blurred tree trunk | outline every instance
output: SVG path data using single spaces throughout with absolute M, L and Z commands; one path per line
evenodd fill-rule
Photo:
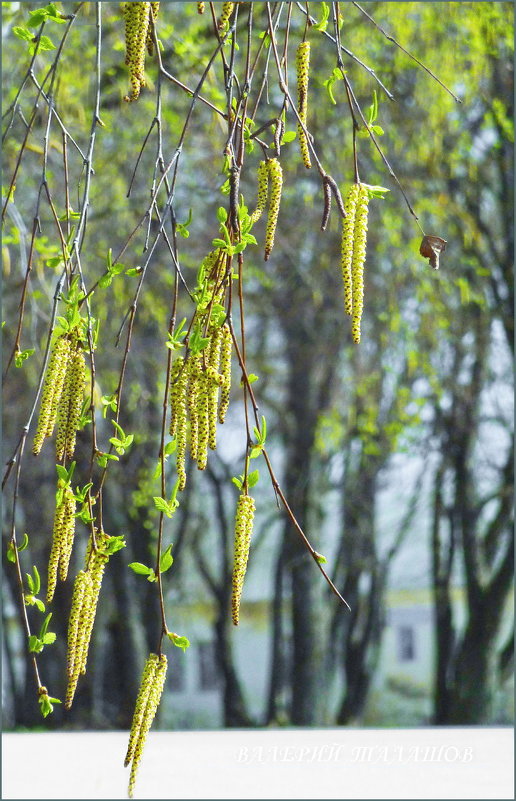
M 500 654 L 502 647 L 498 640 L 511 583 L 514 557 L 514 542 L 511 534 L 512 524 L 513 444 L 508 448 L 504 467 L 500 470 L 498 491 L 485 498 L 479 497 L 475 473 L 474 445 L 478 441 L 479 417 L 488 361 L 490 317 L 476 310 L 470 317 L 470 332 L 475 336 L 474 351 L 475 358 L 467 380 L 450 381 L 449 390 L 452 400 L 449 412 L 438 409 L 436 424 L 443 461 L 437 473 L 435 485 L 433 535 L 433 572 L 436 613 L 436 647 L 435 722 L 439 724 L 478 724 L 490 722 Z M 453 620 L 451 593 L 455 552 L 459 556 L 465 579 L 466 625 L 460 634 Z M 455 349 L 453 376 L 466 374 L 471 356 L 471 351 L 458 340 Z M 482 522 L 482 512 L 488 502 L 497 504 L 496 511 L 487 524 Z M 447 480 L 448 503 L 443 502 L 443 478 Z M 443 522 L 448 523 L 446 532 Z

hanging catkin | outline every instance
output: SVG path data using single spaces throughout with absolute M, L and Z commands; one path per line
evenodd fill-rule
M 275 158 L 268 161 L 268 168 L 271 190 L 265 240 L 265 260 L 268 260 L 271 251 L 273 247 L 280 205 L 282 188 L 282 169 L 279 160 Z
M 262 160 L 259 164 L 257 174 L 258 182 L 257 201 L 257 205 L 255 210 L 251 216 L 253 223 L 257 221 L 262 215 L 266 207 L 268 195 L 269 177 L 269 171 L 267 162 Z
M 304 164 L 306 168 L 310 168 L 311 164 L 307 137 L 303 127 L 303 125 L 306 129 L 307 117 L 308 83 L 310 55 L 310 43 L 306 41 L 299 43 L 296 55 L 297 89 L 298 93 L 298 114 L 302 125 L 298 121 L 298 134 L 302 158 Z
M 153 44 L 149 29 L 150 14 L 155 20 L 159 3 L 141 2 L 126 2 L 123 7 L 123 12 L 125 19 L 125 32 L 126 54 L 125 63 L 129 67 L 130 77 L 131 93 L 123 98 L 127 102 L 132 102 L 138 99 L 141 88 L 146 85 L 145 76 L 145 56 L 147 47 L 152 50 Z
M 68 338 L 61 336 L 56 339 L 52 347 L 46 371 L 42 392 L 38 422 L 33 444 L 33 453 L 37 455 L 40 451 L 45 437 L 50 437 L 53 432 L 57 416 L 59 403 L 63 389 L 70 353 L 70 342 Z
M 54 520 L 51 551 L 49 556 L 47 590 L 46 600 L 48 605 L 53 600 L 58 574 L 62 581 L 66 580 L 75 531 L 75 515 L 76 503 L 72 487 L 68 484 L 58 489 Z
M 360 185 L 360 190 L 356 210 L 353 250 L 352 271 L 352 336 L 355 344 L 360 343 L 361 333 L 361 321 L 363 310 L 364 286 L 364 266 L 366 254 L 366 245 L 368 214 L 369 193 L 365 186 Z
M 253 498 L 243 493 L 238 499 L 235 520 L 234 555 L 234 562 L 232 580 L 232 619 L 235 626 L 239 624 L 240 603 L 249 554 L 253 525 L 255 506 Z
M 129 743 L 124 764 L 126 766 L 131 765 L 131 770 L 129 782 L 129 798 L 133 797 L 137 771 L 141 758 L 147 737 L 159 705 L 165 682 L 167 669 L 167 659 L 164 654 L 158 655 L 151 653 L 144 668 L 135 707 L 129 739 Z
M 345 312 L 351 316 L 353 307 L 352 294 L 352 273 L 353 247 L 357 201 L 359 196 L 359 184 L 353 184 L 346 195 L 344 206 L 346 214 L 342 222 L 341 261 L 342 275 L 344 287 L 344 298 Z
M 220 18 L 218 22 L 218 30 L 224 30 L 227 26 L 235 4 L 234 2 L 224 2 L 222 5 L 222 10 Z

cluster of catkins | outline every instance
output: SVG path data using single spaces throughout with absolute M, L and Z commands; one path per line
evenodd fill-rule
M 154 46 L 150 21 L 157 18 L 160 2 L 127 2 L 122 4 L 122 10 L 125 21 L 125 34 L 126 54 L 125 63 L 129 67 L 130 75 L 131 93 L 123 98 L 127 103 L 138 99 L 141 88 L 146 85 L 145 74 L 145 63 L 146 51 L 152 56 Z
M 345 206 L 346 216 L 343 220 L 341 256 L 341 262 L 344 290 L 345 312 L 352 317 L 352 334 L 353 342 L 359 344 L 361 335 L 361 320 L 363 309 L 364 287 L 364 266 L 366 254 L 366 246 L 369 192 L 367 187 L 362 184 L 353 184 L 350 189 L 345 199 Z
M 234 625 L 239 625 L 239 617 L 240 603 L 250 548 L 251 536 L 252 536 L 255 505 L 254 499 L 246 494 L 241 494 L 238 499 L 235 520 L 234 557 L 234 562 L 232 580 L 232 597 L 231 601 L 232 611 L 232 618 Z
M 67 710 L 71 707 L 80 675 L 86 674 L 86 666 L 89 647 L 104 570 L 109 558 L 103 549 L 108 538 L 104 532 L 96 532 L 95 545 L 90 535 L 85 558 L 85 569 L 79 572 L 75 580 L 68 629 L 67 656 L 67 675 L 68 681 L 65 704 Z
M 56 505 L 53 529 L 52 543 L 48 567 L 48 574 L 47 593 L 46 600 L 48 605 L 53 598 L 57 581 L 58 571 L 61 581 L 65 581 L 67 577 L 69 564 L 72 551 L 75 533 L 75 522 L 76 500 L 70 482 L 59 480 L 56 496 Z
M 59 335 L 53 344 L 44 380 L 37 428 L 33 444 L 33 452 L 36 456 L 41 450 L 45 438 L 52 436 L 57 421 L 56 450 L 56 457 L 59 462 L 64 458 L 71 459 L 75 450 L 76 434 L 80 421 L 84 392 L 86 371 L 84 355 L 79 337 L 75 333 Z
M 208 448 L 215 450 L 217 422 L 224 423 L 230 397 L 232 340 L 230 328 L 226 319 L 220 325 L 220 319 L 211 319 L 213 307 L 221 304 L 227 284 L 225 260 L 220 251 L 216 249 L 204 260 L 203 267 L 207 277 L 207 286 L 210 299 L 207 308 L 197 308 L 192 325 L 203 330 L 208 343 L 201 351 L 178 357 L 173 363 L 171 373 L 170 400 L 171 411 L 170 434 L 176 437 L 176 460 L 180 491 L 185 488 L 186 482 L 185 462 L 188 439 L 191 458 L 200 470 L 206 469 Z
M 141 758 L 146 739 L 156 713 L 164 687 L 167 669 L 167 657 L 163 654 L 159 655 L 151 653 L 146 662 L 142 675 L 139 692 L 136 700 L 127 753 L 125 759 L 124 766 L 131 764 L 131 770 L 129 784 L 129 797 L 132 799 L 137 771 Z
M 255 210 L 251 216 L 253 223 L 260 219 L 269 199 L 269 205 L 266 229 L 265 242 L 265 251 L 264 257 L 267 261 L 273 247 L 279 212 L 281 197 L 283 178 L 281 165 L 277 158 L 273 158 L 266 161 L 261 161 L 258 167 L 258 192 L 257 205 Z M 270 198 L 269 195 L 269 182 L 270 184 Z

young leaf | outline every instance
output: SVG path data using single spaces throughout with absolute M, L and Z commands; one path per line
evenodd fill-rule
M 14 544 L 11 540 L 8 544 L 7 551 L 7 560 L 13 563 L 17 562 L 16 561 L 16 549 Z
M 158 496 L 159 497 L 153 497 L 154 502 L 157 509 L 162 512 L 168 517 L 172 517 L 174 511 L 171 507 L 169 503 L 163 498 Z
M 318 563 L 323 564 L 327 563 L 327 559 L 321 554 L 317 552 L 315 552 L 315 556 Z
M 26 549 L 28 545 L 29 541 L 28 535 L 24 532 L 21 544 L 17 547 L 19 553 L 20 552 Z
M 160 560 L 160 573 L 166 572 L 170 568 L 174 561 L 171 553 L 172 547 L 171 543 L 167 548 L 162 554 Z
M 248 474 L 248 483 L 249 489 L 253 487 L 258 483 L 259 479 L 259 470 L 255 470 Z
M 31 349 L 27 349 L 23 351 L 17 351 L 15 358 L 15 366 L 18 368 L 22 367 L 23 363 L 34 353 L 35 349 L 33 348 Z
M 43 644 L 36 635 L 31 635 L 29 638 L 28 648 L 29 652 L 34 653 L 40 653 L 43 649 Z
M 171 632 L 167 632 L 168 637 L 174 645 L 180 648 L 185 652 L 190 645 L 188 638 L 176 634 Z
M 128 567 L 132 569 L 137 575 L 144 575 L 149 576 L 155 572 L 149 567 L 141 563 L 137 562 L 132 562 L 134 563 L 129 563 Z

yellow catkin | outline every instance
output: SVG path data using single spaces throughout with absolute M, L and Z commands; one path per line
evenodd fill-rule
M 197 10 L 198 14 L 204 14 L 205 8 L 205 2 L 198 2 L 197 5 Z
M 253 498 L 243 494 L 238 498 L 235 522 L 234 555 L 234 561 L 232 581 L 232 618 L 234 625 L 239 625 L 239 617 L 240 603 L 249 554 L 252 532 L 255 506 Z
M 68 625 L 67 648 L 67 665 L 66 669 L 68 678 L 70 678 L 74 675 L 74 671 L 77 651 L 76 648 L 79 628 L 82 624 L 81 617 L 83 613 L 83 601 L 86 585 L 90 580 L 89 576 L 85 571 L 81 571 L 77 574 L 74 585 L 71 608 Z
M 189 383 L 188 385 L 187 404 L 190 427 L 190 453 L 192 460 L 196 461 L 198 450 L 198 420 L 197 407 L 199 386 L 200 364 L 199 357 L 190 356 L 188 360 Z
M 62 523 L 63 531 L 59 569 L 59 577 L 61 581 L 65 581 L 68 574 L 68 569 L 72 551 L 75 534 L 75 520 L 76 502 L 72 488 L 68 485 L 64 490 L 64 500 L 63 498 L 64 511 Z
M 296 55 L 297 89 L 298 93 L 298 110 L 299 118 L 306 128 L 307 118 L 308 83 L 310 54 L 310 43 L 306 41 L 299 43 Z M 311 168 L 311 162 L 309 153 L 308 140 L 302 125 L 298 123 L 298 134 L 302 158 L 304 164 L 306 168 Z
M 53 599 L 57 580 L 58 570 L 66 534 L 64 522 L 66 511 L 66 504 L 64 500 L 64 491 L 62 499 L 56 506 L 53 528 L 52 543 L 49 559 L 48 568 L 47 590 L 46 599 L 47 604 L 51 603 Z
M 86 379 L 86 366 L 83 352 L 80 348 L 72 355 L 68 368 L 70 375 L 70 379 L 68 401 L 68 410 L 66 420 L 64 451 L 64 456 L 71 461 L 74 455 L 76 439 L 76 433 L 79 427 L 83 402 Z M 56 456 L 59 461 L 63 455 L 57 452 Z
M 129 68 L 130 76 L 131 94 L 124 97 L 125 102 L 132 102 L 138 99 L 141 88 L 145 86 L 145 56 L 149 27 L 149 19 L 151 11 L 149 2 L 126 2 L 123 11 L 125 19 L 126 63 Z
M 175 386 L 179 375 L 183 366 L 184 362 L 183 358 L 180 356 L 175 359 L 172 365 L 171 371 L 170 382 L 169 397 L 171 413 L 169 432 L 171 436 L 175 436 L 177 425 L 177 420 L 175 412 L 175 394 L 176 390 Z
M 273 247 L 280 205 L 282 188 L 282 169 L 279 160 L 275 158 L 268 161 L 269 178 L 271 186 L 270 200 L 266 230 L 265 245 L 265 260 L 268 260 L 271 251 Z
M 257 173 L 258 182 L 257 203 L 256 209 L 251 216 L 253 223 L 260 219 L 266 207 L 268 195 L 269 177 L 269 173 L 268 166 L 266 161 L 260 161 Z
M 224 379 L 224 383 L 222 387 L 220 403 L 218 415 L 219 422 L 223 425 L 229 405 L 231 382 L 231 367 L 232 339 L 229 325 L 225 324 L 222 328 L 222 335 L 221 356 L 220 371 Z
M 351 316 L 353 307 L 352 296 L 352 276 L 353 244 L 357 203 L 359 195 L 359 184 L 353 184 L 346 195 L 344 206 L 346 214 L 342 221 L 341 258 L 341 265 L 344 290 L 344 298 L 345 312 Z
M 186 476 L 185 463 L 187 439 L 187 406 L 188 372 L 185 365 L 181 370 L 172 388 L 172 414 L 174 422 L 177 447 L 176 450 L 176 463 L 179 482 L 179 489 L 183 490 L 186 484 Z
M 198 434 L 197 466 L 200 471 L 206 469 L 207 463 L 207 456 L 209 437 L 209 399 L 210 383 L 204 371 L 199 378 L 199 384 L 197 406 Z
M 219 30 L 224 30 L 227 26 L 235 4 L 234 2 L 224 2 L 222 6 L 221 16 L 218 22 L 218 26 Z
M 67 671 L 68 680 L 65 700 L 65 709 L 71 709 L 82 665 L 82 655 L 88 620 L 88 611 L 90 607 L 92 591 L 91 573 L 82 570 L 77 577 L 74 589 L 74 598 L 72 602 L 72 610 L 74 609 L 75 591 L 77 591 L 77 600 L 80 604 L 78 610 L 74 615 L 74 626 L 71 630 L 69 625 Z M 80 583 L 77 582 L 81 576 Z
M 132 760 L 130 777 L 129 782 L 129 797 L 132 798 L 135 784 L 137 771 L 141 758 L 147 737 L 156 713 L 162 695 L 166 677 L 167 667 L 167 659 L 165 655 L 161 654 L 158 660 L 154 675 L 147 694 L 147 700 L 141 720 L 139 731 L 132 753 Z
M 150 23 L 150 19 L 156 22 L 159 10 L 160 2 L 150 2 L 150 14 L 149 23 L 146 41 L 146 45 L 148 54 L 152 57 L 154 50 L 154 42 Z
M 93 540 L 90 535 L 86 552 L 85 569 L 78 574 L 75 586 L 69 625 L 67 670 L 68 684 L 65 705 L 67 709 L 71 707 L 80 675 L 86 672 L 87 657 L 93 629 L 104 570 L 109 557 L 102 550 L 108 537 L 103 531 L 96 533 L 96 552 L 93 546 Z
M 33 444 L 33 454 L 39 454 L 45 437 L 51 436 L 54 429 L 58 407 L 65 379 L 70 351 L 70 341 L 62 336 L 56 339 L 51 351 L 46 371 L 42 392 L 38 422 Z
M 134 751 L 140 731 L 141 725 L 148 699 L 150 689 L 153 683 L 156 670 L 158 663 L 158 656 L 152 652 L 146 661 L 143 672 L 141 677 L 139 691 L 136 699 L 130 732 L 127 752 L 124 762 L 124 766 L 127 767 L 133 759 Z
M 91 575 L 91 594 L 85 616 L 85 629 L 83 638 L 81 642 L 81 651 L 77 658 L 80 659 L 80 673 L 84 675 L 86 672 L 87 659 L 96 613 L 101 587 L 105 567 L 108 561 L 108 556 L 98 551 L 90 561 L 89 571 Z M 98 547 L 101 547 L 101 540 L 99 540 Z
M 361 185 L 357 203 L 354 234 L 352 269 L 352 337 L 355 344 L 360 343 L 361 333 L 361 320 L 363 309 L 364 287 L 364 266 L 366 255 L 366 245 L 369 197 L 367 188 Z
M 218 413 L 219 395 L 219 389 L 224 383 L 224 378 L 219 372 L 221 357 L 223 335 L 221 327 L 217 327 L 213 332 L 211 337 L 206 375 L 209 383 L 208 408 L 209 432 L 208 443 L 210 449 L 216 450 L 216 433 Z

